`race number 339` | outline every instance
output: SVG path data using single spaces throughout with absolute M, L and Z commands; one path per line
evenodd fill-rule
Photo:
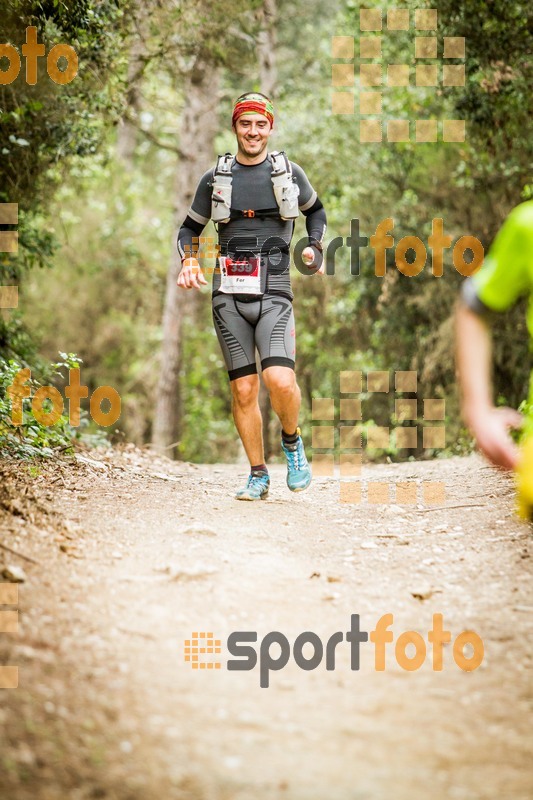
M 260 271 L 261 259 L 258 257 L 239 258 L 235 259 L 225 256 L 220 256 L 219 260 L 220 266 L 221 282 L 220 291 L 227 293 L 260 294 Z

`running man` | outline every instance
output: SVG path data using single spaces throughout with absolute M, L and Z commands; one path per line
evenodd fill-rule
M 323 272 L 322 244 L 326 228 L 326 212 L 302 168 L 285 157 L 284 153 L 268 152 L 268 141 L 273 129 L 274 111 L 271 101 L 263 93 L 242 94 L 235 103 L 232 118 L 232 129 L 236 136 L 237 154 L 219 157 L 215 169 L 210 169 L 201 177 L 191 206 L 178 234 L 178 249 L 183 263 L 177 282 L 179 287 L 200 289 L 207 283 L 196 257 L 198 238 L 211 218 L 218 225 L 219 251 L 212 284 L 212 312 L 215 328 L 225 361 L 231 386 L 233 418 L 250 463 L 250 472 L 246 485 L 234 495 L 241 500 L 259 500 L 268 497 L 270 481 L 264 455 L 261 414 L 258 402 L 259 378 L 256 365 L 255 350 L 259 352 L 263 379 L 268 390 L 272 407 L 281 422 L 281 447 L 287 462 L 287 485 L 291 491 L 301 491 L 309 486 L 312 476 L 298 424 L 301 395 L 295 376 L 295 325 L 292 302 L 289 247 L 299 210 L 305 215 L 308 243 L 301 255 L 310 272 Z
M 518 469 L 522 513 L 533 504 L 533 463 L 531 459 L 533 420 L 530 413 L 524 420 L 516 410 L 509 408 L 496 408 L 493 403 L 491 381 L 491 334 L 489 326 L 492 318 L 512 307 L 521 296 L 529 295 L 529 302 L 526 320 L 531 342 L 533 335 L 533 200 L 519 205 L 510 213 L 496 237 L 480 271 L 463 283 L 461 298 L 456 314 L 457 336 L 457 357 L 462 395 L 462 408 L 463 416 L 482 451 L 493 464 L 508 469 Z M 525 423 L 526 437 L 521 451 L 508 434 L 510 429 L 521 427 Z M 530 383 L 529 406 L 533 403 L 533 378 Z

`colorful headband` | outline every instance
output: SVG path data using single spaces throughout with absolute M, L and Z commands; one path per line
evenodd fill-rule
M 258 113 L 264 115 L 269 121 L 272 128 L 274 121 L 274 108 L 272 102 L 267 98 L 260 94 L 252 93 L 241 96 L 236 102 L 233 110 L 232 119 L 232 125 L 234 125 L 237 119 L 242 115 L 248 113 Z

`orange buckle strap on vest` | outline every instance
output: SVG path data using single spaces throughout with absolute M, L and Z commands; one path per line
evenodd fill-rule
M 255 210 L 249 209 L 247 210 L 243 210 L 242 212 L 244 217 L 251 218 L 255 217 Z

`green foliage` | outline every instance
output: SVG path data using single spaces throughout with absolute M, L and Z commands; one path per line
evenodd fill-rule
M 7 0 L 3 4 L 0 25 L 0 41 L 13 44 L 19 51 L 26 39 L 26 27 L 36 26 L 38 42 L 44 44 L 46 54 L 54 44 L 63 43 L 72 46 L 78 54 L 79 67 L 77 76 L 68 85 L 57 85 L 47 74 L 45 57 L 38 58 L 37 84 L 31 86 L 26 82 L 24 60 L 18 77 L 10 84 L 0 86 L 0 202 L 18 203 L 19 208 L 19 251 L 17 255 L 0 255 L 0 283 L 20 283 L 31 268 L 51 266 L 58 242 L 50 230 L 47 207 L 54 189 L 65 181 L 74 159 L 82 159 L 94 154 L 108 126 L 116 117 L 118 103 L 112 78 L 114 64 L 120 51 L 121 25 L 127 4 L 119 6 L 111 0 L 83 0 L 75 3 L 53 2 L 35 2 L 31 0 Z M 15 349 L 16 329 L 3 323 L 0 355 L 7 357 Z
M 19 50 L 25 40 L 25 28 L 31 24 L 38 29 L 38 41 L 44 44 L 47 52 L 55 43 L 64 43 L 73 47 L 78 55 L 79 67 L 77 76 L 68 85 L 57 85 L 47 75 L 45 58 L 38 59 L 38 78 L 35 86 L 26 83 L 24 65 L 14 83 L 0 87 L 0 171 L 1 201 L 17 202 L 25 212 L 43 202 L 49 194 L 51 176 L 47 169 L 56 166 L 55 182 L 63 179 L 68 164 L 64 158 L 75 155 L 83 157 L 95 152 L 97 145 L 105 131 L 103 121 L 112 119 L 117 103 L 112 94 L 113 84 L 102 80 L 112 75 L 113 63 L 119 51 L 121 24 L 126 8 L 111 1 L 84 0 L 80 3 L 33 2 L 29 0 L 8 0 L 4 4 L 0 34 L 3 42 L 10 42 Z
M 20 400 L 22 407 L 22 424 L 13 425 L 13 398 L 7 390 L 12 386 L 19 371 L 23 369 L 23 365 L 14 359 L 0 359 L 0 453 L 25 460 L 40 457 L 54 457 L 59 452 L 73 452 L 73 440 L 84 438 L 79 431 L 87 425 L 87 414 L 82 409 L 80 417 L 80 430 L 73 428 L 69 423 L 68 415 L 63 413 L 53 425 L 45 426 L 36 418 L 32 406 L 32 396 L 43 384 L 32 374 L 26 385 L 30 388 L 31 396 Z M 57 377 L 65 378 L 61 369 L 79 368 L 80 359 L 73 353 L 60 353 L 61 360 L 44 366 L 47 381 Z M 43 404 L 42 409 L 45 413 L 52 410 L 52 402 L 48 397 Z

